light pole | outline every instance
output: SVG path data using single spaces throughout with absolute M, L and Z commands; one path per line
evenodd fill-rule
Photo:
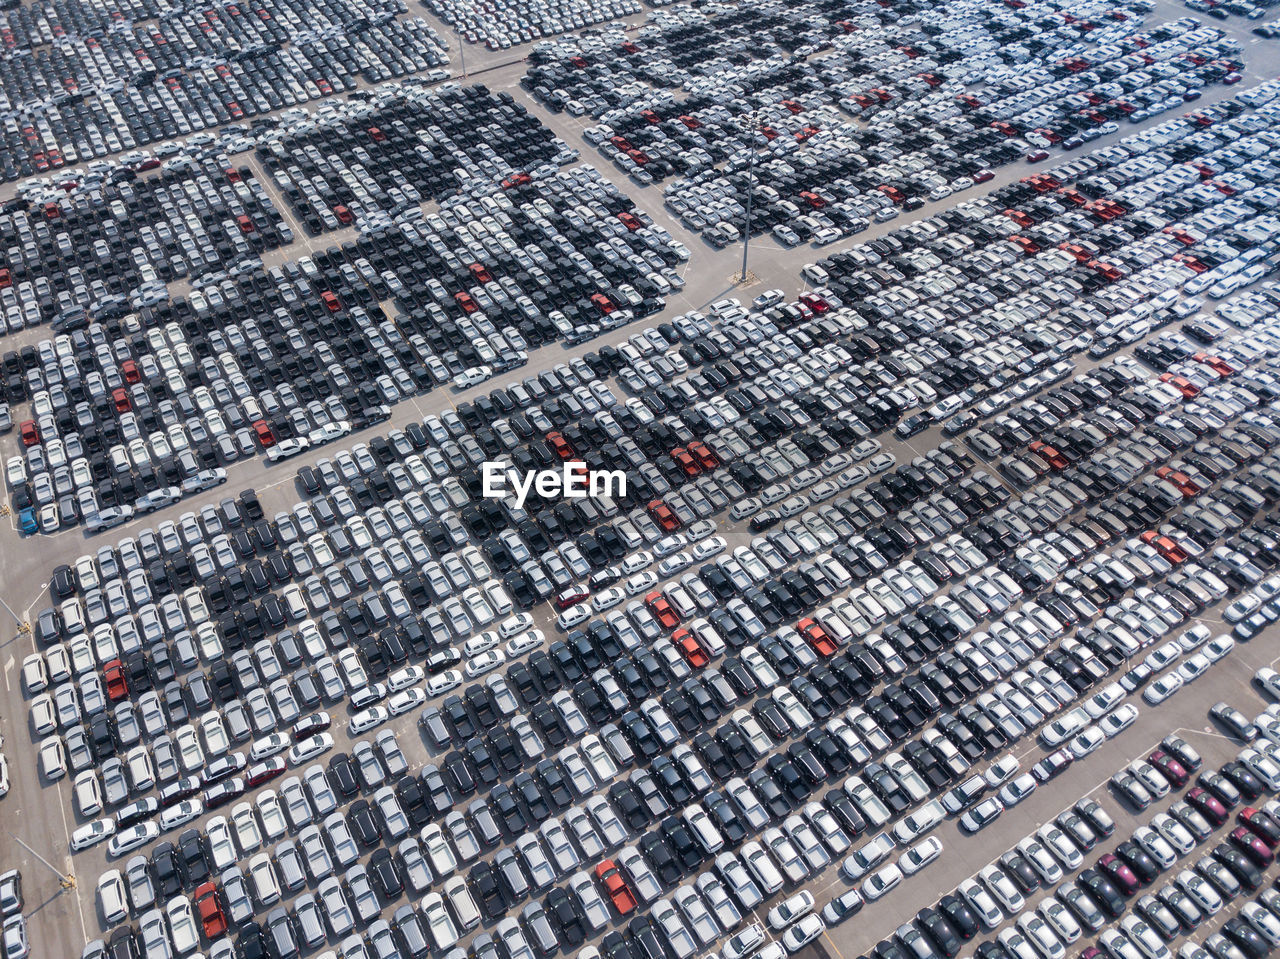
M 748 150 L 748 180 L 746 204 L 743 255 L 739 283 L 745 283 L 748 275 L 748 257 L 751 234 L 752 206 L 755 182 L 754 167 L 756 148 L 754 137 L 759 126 L 759 117 L 754 110 L 740 117 L 739 123 L 746 130 Z
M 40 862 L 46 866 L 58 876 L 61 889 L 76 889 L 76 883 L 74 875 L 69 873 L 64 873 L 19 837 L 11 831 L 7 831 L 10 837 L 35 857 Z

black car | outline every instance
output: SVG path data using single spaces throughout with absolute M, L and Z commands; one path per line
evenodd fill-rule
M 961 939 L 966 942 L 970 940 L 982 930 L 979 918 L 965 899 L 957 894 L 952 893 L 942 897 L 939 901 L 937 907 L 938 912 L 946 919 L 949 925 Z
M 1114 919 L 1122 915 L 1126 907 L 1126 898 L 1110 878 L 1096 868 L 1090 867 L 1082 870 L 1077 879 L 1077 883 L 1109 918 Z
M 344 754 L 340 754 L 331 758 L 328 765 L 328 773 L 327 777 L 331 786 L 338 795 L 348 798 L 356 794 L 359 790 L 359 784 L 357 780 L 354 767 L 349 757 Z
M 489 921 L 495 921 L 503 917 L 510 905 L 503 893 L 498 874 L 489 863 L 481 861 L 473 867 L 468 877 L 468 885 L 481 910 Z
M 211 869 L 207 856 L 207 842 L 202 832 L 196 828 L 191 828 L 181 834 L 178 841 L 178 849 L 182 864 L 182 870 L 186 877 L 186 881 L 191 884 L 199 884 L 209 877 Z
M 554 923 L 562 942 L 571 948 L 579 946 L 585 941 L 587 930 L 584 916 L 574 897 L 570 896 L 564 889 L 557 888 L 550 891 L 544 901 L 544 908 Z
M 940 953 L 948 959 L 952 959 L 962 949 L 963 941 L 947 919 L 936 910 L 926 907 L 917 914 L 916 922 L 938 949 Z
M 392 901 L 400 896 L 404 887 L 402 878 L 392 853 L 385 848 L 379 848 L 374 852 L 369 861 L 368 866 L 369 873 L 376 888 L 387 902 Z
M 1124 863 L 1130 867 L 1141 883 L 1145 885 L 1151 883 L 1160 873 L 1160 868 L 1145 850 L 1133 840 L 1127 840 L 1116 847 L 1115 853 Z
M 373 847 L 381 841 L 382 833 L 376 816 L 370 803 L 366 800 L 361 799 L 351 804 L 346 815 L 347 823 L 358 842 L 367 848 Z

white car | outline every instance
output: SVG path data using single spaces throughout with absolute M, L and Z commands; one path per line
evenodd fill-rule
M 1125 703 L 1104 716 L 1098 721 L 1097 725 L 1107 739 L 1111 739 L 1117 736 L 1132 725 L 1136 721 L 1138 714 L 1138 708 L 1130 703 Z
M 388 709 L 380 705 L 376 705 L 351 715 L 349 723 L 349 732 L 351 736 L 355 737 L 384 724 L 390 717 Z
M 501 650 L 489 649 L 467 660 L 464 665 L 464 670 L 468 678 L 473 679 L 501 666 L 505 661 L 505 657 Z
M 321 732 L 295 743 L 290 749 L 287 756 L 287 763 L 292 767 L 300 766 L 323 754 L 334 747 L 334 739 L 328 732 Z
M 385 709 L 390 717 L 402 715 L 424 704 L 427 697 L 423 690 L 415 687 L 401 690 L 395 693 L 388 698 Z
M 196 923 L 190 900 L 185 896 L 179 895 L 169 900 L 165 907 L 165 912 L 175 953 L 179 956 L 186 956 L 194 952 L 200 944 L 200 935 Z
M 70 846 L 73 851 L 81 851 L 97 845 L 112 836 L 116 830 L 116 823 L 114 819 L 97 819 L 78 828 L 72 834 L 70 840 Z
M 873 902 L 885 896 L 903 881 L 904 874 L 897 864 L 891 864 L 884 867 L 869 877 L 862 886 L 862 892 L 864 899 L 868 902 Z
M 492 367 L 484 365 L 468 368 L 456 375 L 453 380 L 453 384 L 456 389 L 462 390 L 483 383 L 493 375 Z
M 815 914 L 810 914 L 786 930 L 782 937 L 782 944 L 789 953 L 795 953 L 816 939 L 826 929 L 821 917 Z
M 160 834 L 159 826 L 154 821 L 146 821 L 116 832 L 108 842 L 107 851 L 109 857 L 116 858 L 155 840 Z
M 185 825 L 197 819 L 204 811 L 202 802 L 195 798 L 189 798 L 163 810 L 158 818 L 158 824 L 163 832 L 167 832 Z
M 1028 773 L 1018 777 L 1001 788 L 997 794 L 998 799 L 1006 810 L 1016 805 L 1024 800 L 1034 792 L 1038 785 L 1035 777 Z
M 429 697 L 439 697 L 461 685 L 463 681 L 463 674 L 457 670 L 447 670 L 429 678 L 426 684 L 426 691 Z
M 806 890 L 801 890 L 772 908 L 767 915 L 766 920 L 770 929 L 776 931 L 780 930 L 813 911 L 815 901 L 813 895 Z
M 262 906 L 268 906 L 279 900 L 281 895 L 281 890 L 270 853 L 260 853 L 252 858 L 249 862 L 248 875 L 253 887 L 255 896 Z
M 899 859 L 897 864 L 904 875 L 910 876 L 924 869 L 940 856 L 943 850 L 942 840 L 931 836 L 907 850 Z
M 252 761 L 257 762 L 282 752 L 289 747 L 290 738 L 287 734 L 280 732 L 275 732 L 253 742 L 250 747 L 250 757 Z
M 105 922 L 110 925 L 123 921 L 129 915 L 130 906 L 123 877 L 119 869 L 111 869 L 101 874 L 97 886 L 97 895 L 100 911 Z

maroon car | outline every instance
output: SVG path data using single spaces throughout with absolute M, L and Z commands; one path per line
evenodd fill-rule
M 1141 885 L 1139 879 L 1130 867 L 1113 854 L 1107 853 L 1098 860 L 1097 867 L 1116 884 L 1125 896 L 1131 896 L 1137 892 Z
M 1229 833 L 1228 839 L 1251 861 L 1260 869 L 1264 869 L 1271 865 L 1275 857 L 1270 847 L 1260 838 L 1245 826 L 1238 826 Z
M 1228 812 L 1220 800 L 1202 787 L 1197 786 L 1188 791 L 1186 798 L 1187 802 L 1213 824 L 1215 828 L 1224 824 L 1228 818 Z
M 1241 809 L 1237 815 L 1238 822 L 1247 828 L 1273 851 L 1280 847 L 1280 823 L 1267 813 L 1250 806 L 1246 806 Z
M 1149 756 L 1147 761 L 1157 769 L 1162 775 L 1175 788 L 1182 788 L 1189 780 L 1189 772 L 1178 760 L 1162 750 L 1156 750 Z

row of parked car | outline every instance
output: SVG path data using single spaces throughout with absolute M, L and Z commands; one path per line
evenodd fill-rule
M 558 175 L 544 170 L 534 201 L 532 181 L 504 190 L 488 178 L 476 186 L 485 202 L 463 193 L 432 218 L 456 223 L 458 245 L 425 241 L 435 223 L 410 217 L 398 226 L 423 231 L 408 249 L 396 224 L 368 224 L 352 250 L 354 266 L 338 248 L 263 272 L 255 268 L 198 285 L 187 297 L 143 307 L 138 313 L 82 315 L 85 328 L 10 354 L 5 359 L 11 385 L 32 398 L 34 417 L 19 423 L 26 463 L 10 463 L 8 477 L 24 530 L 52 530 L 81 521 L 99 531 L 174 500 L 197 475 L 259 451 L 278 461 L 386 417 L 385 408 L 411 395 L 434 389 L 459 374 L 478 379 L 525 363 L 528 349 L 556 338 L 590 336 L 661 306 L 661 297 L 642 297 L 626 280 L 642 283 L 641 267 L 671 289 L 660 273 L 689 254 L 645 222 L 597 172 L 584 168 Z M 397 137 L 414 136 L 404 122 L 444 103 L 435 95 L 386 93 L 388 130 Z M 492 107 L 505 124 L 522 116 L 505 98 L 477 89 L 445 92 L 456 113 Z M 521 247 L 505 231 L 481 225 L 493 213 L 517 228 L 507 211 L 520 219 Z M 580 200 L 606 203 L 589 226 L 577 211 Z M 573 271 L 554 282 L 538 263 L 553 269 L 552 255 Z M 404 311 L 389 319 L 379 303 L 389 297 Z M 231 313 L 248 307 L 259 319 L 232 323 Z M 565 259 L 585 249 L 593 259 Z M 398 265 L 404 281 L 386 267 Z
M 662 11 L 637 37 L 617 29 L 601 37 L 570 37 L 535 48 L 532 67 L 522 83 L 551 107 L 602 119 L 583 135 L 639 183 L 668 180 L 665 202 L 686 224 L 717 246 L 738 240 L 746 226 L 746 194 L 752 192 L 752 233 L 770 230 L 786 246 L 811 240 L 819 247 L 991 179 L 991 169 L 1059 143 L 1071 149 L 1115 131 L 1119 120 L 1137 122 L 1196 98 L 1207 83 L 1239 80 L 1238 44 L 1188 18 L 1138 33 L 1143 17 L 1137 4 L 1123 9 L 1101 4 L 1065 15 L 1036 8 L 995 19 L 967 10 L 942 27 L 902 26 L 886 31 L 873 15 L 836 22 L 788 9 L 786 18 L 738 17 L 736 11 Z M 737 63 L 706 51 L 732 48 L 742 35 L 752 36 L 752 58 Z M 805 32 L 816 35 L 818 48 L 839 50 L 807 64 L 787 55 L 807 52 Z M 670 90 L 682 83 L 693 95 L 677 102 Z M 763 147 L 765 155 L 758 163 L 749 153 Z M 978 94 L 969 88 L 977 80 L 986 84 Z M 866 130 L 848 117 L 871 121 Z M 739 97 L 744 86 L 754 99 Z
M 56 332 L 68 332 L 84 324 L 86 311 L 95 315 L 120 317 L 139 307 L 168 299 L 166 283 L 223 270 L 232 264 L 293 242 L 292 231 L 248 166 L 237 167 L 225 155 L 210 157 L 186 169 L 167 169 L 156 175 L 141 177 L 127 165 L 101 160 L 59 182 L 27 180 L 0 216 L 0 240 L 8 251 L 0 278 L 4 334 L 52 322 Z M 24 370 L 6 369 L 4 400 L 13 405 L 29 399 L 38 386 L 27 381 Z
M 433 0 L 428 6 L 436 15 L 452 26 L 459 36 L 474 44 L 483 43 L 489 50 L 505 50 L 548 36 L 578 30 L 600 23 L 640 13 L 643 6 L 636 0 L 595 0 L 585 3 L 555 2 L 551 0 L 524 0 L 520 3 L 492 4 L 482 8 L 449 0 Z
M 1280 839 L 1271 790 L 1235 763 L 1217 772 L 1202 771 L 1195 786 L 1089 867 L 1070 878 L 1096 846 L 1114 834 L 1115 822 L 1096 801 L 1084 799 L 1008 851 L 887 939 L 871 951 L 878 957 L 953 955 L 977 936 L 1018 920 L 977 946 L 979 956 L 1061 957 L 1084 937 L 1101 933 L 1098 946 L 1086 946 L 1084 955 L 1117 957 L 1170 956 L 1169 946 L 1220 912 L 1234 898 L 1259 891 Z M 1184 943 L 1179 955 L 1266 956 L 1280 935 L 1274 890 L 1268 890 L 1201 945 Z M 1163 798 L 1185 789 L 1203 762 L 1194 749 L 1176 736 L 1166 740 L 1147 762 L 1139 761 L 1137 775 Z M 1141 893 L 1220 830 L 1230 828 L 1231 811 L 1239 806 L 1235 825 L 1212 850 L 1159 888 Z M 1050 892 L 1032 910 L 1027 904 L 1043 890 Z
M 315 99 L 356 90 L 361 82 L 376 83 L 434 69 L 448 63 L 447 44 L 424 19 L 407 16 L 407 5 L 396 0 L 361 6 L 344 2 L 285 2 L 264 15 L 240 10 L 209 13 L 165 8 L 153 2 L 133 4 L 127 9 L 84 8 L 59 0 L 39 14 L 16 7 L 5 14 L 6 43 L 15 50 L 32 50 L 57 41 L 58 54 L 13 56 L 0 67 L 0 80 L 9 117 L 4 127 L 0 179 L 15 180 L 263 115 Z
M 641 735 L 639 734 L 631 734 L 634 735 Z M 638 739 L 637 741 L 639 741 Z M 763 782 L 763 781 L 762 780 L 762 782 Z M 762 785 L 762 787 L 763 787 L 763 786 Z
M 656 956 L 719 941 L 692 917 L 720 882 L 731 905 L 759 902 L 835 864 L 839 844 L 872 821 L 888 827 L 914 870 L 942 852 L 929 838 L 933 796 L 955 785 L 975 761 L 1030 733 L 1200 608 L 1194 590 L 1154 591 L 1179 574 L 1227 596 L 1261 583 L 1266 562 L 1243 552 L 1245 529 L 1265 528 L 1273 438 L 1257 409 L 1275 400 L 1266 379 L 1276 351 L 1265 335 L 1246 334 L 1199 387 L 1181 365 L 1163 385 L 1134 362 L 1111 363 L 1071 411 L 1125 408 L 1079 462 L 1124 443 L 1139 465 L 1071 476 L 1044 451 L 1045 472 L 1014 493 L 955 444 L 898 466 L 867 440 L 929 397 L 922 389 L 866 403 L 824 386 L 849 370 L 877 377 L 934 330 L 897 324 L 906 296 L 861 297 L 830 282 L 801 303 L 763 305 L 754 317 L 729 302 L 634 340 L 537 383 L 556 403 L 509 389 L 299 475 L 310 502 L 269 522 L 251 494 L 199 511 L 52 577 L 59 603 L 36 621 L 42 652 L 23 672 L 56 688 L 32 710 L 49 716 L 90 774 L 99 750 L 127 749 L 101 781 L 149 796 L 148 762 L 179 783 L 187 762 L 209 792 L 187 795 L 150 823 L 180 831 L 160 865 L 204 857 L 202 833 L 182 839 L 207 806 L 235 802 L 226 826 L 234 851 L 279 828 L 274 804 L 248 782 L 308 763 L 330 746 L 323 729 L 308 722 L 332 687 L 356 723 L 390 721 L 392 709 L 418 711 L 424 735 L 443 758 L 415 779 L 431 799 L 418 844 L 462 858 L 463 827 L 480 830 L 487 810 L 502 848 L 463 890 L 493 910 L 496 940 L 472 942 L 479 952 L 559 949 L 591 889 L 629 922 L 600 944 L 608 953 Z M 611 444 L 641 476 L 636 500 L 564 513 L 545 503 L 524 512 L 475 496 L 476 451 L 544 462 L 603 454 Z M 1030 409 L 1035 394 L 1065 383 L 1090 323 L 1049 312 L 1088 297 L 1119 304 L 1118 279 L 1090 267 L 1105 283 L 1060 290 L 1031 278 L 1001 289 L 1032 310 L 1030 290 L 1048 289 L 1025 340 L 994 359 L 1027 385 L 1001 402 L 1052 430 L 1056 413 Z M 347 856 L 363 844 L 377 858 L 412 804 L 359 776 L 366 750 L 352 750 L 350 799 L 319 818 L 316 850 Z M 504 883 L 562 883 L 554 809 L 570 824 L 574 798 L 631 829 L 568 895 L 527 908 Z M 308 941 L 328 903 L 285 899 L 279 847 L 250 856 L 249 901 L 262 926 L 222 952 Z M 1218 139 L 1255 146 L 1267 96 L 1164 126 L 1163 142 L 1143 138 L 1093 168 L 1116 166 L 1185 139 L 1190 150 L 1227 154 Z M 1226 465 L 1189 507 L 1165 497 L 1133 503 L 1121 489 L 1198 444 Z M 459 921 L 466 902 L 451 899 L 368 922 L 370 948 L 417 948 Z M 514 611 L 516 593 L 493 581 L 536 558 L 561 603 L 565 639 L 550 642 Z M 727 481 L 760 496 L 741 517 L 758 520 L 750 546 L 732 552 L 700 521 L 729 507 Z M 194 889 L 145 921 L 151 942 L 189 928 L 195 902 L 219 905 L 218 890 Z M 1067 767 L 1061 755 L 1020 777 L 997 762 L 996 795 L 1010 805 Z M 493 805 L 471 806 L 455 831 L 436 799 L 479 792 L 490 776 Z M 1158 202 L 1139 193 L 1096 206 L 1101 221 L 1150 225 L 1128 209 Z M 305 799 L 348 788 L 339 762 L 300 779 Z M 1133 710 L 1111 700 L 1096 716 L 1102 735 L 1123 733 Z M 1194 403 L 1219 418 L 1196 423 L 1155 422 Z M 592 385 L 613 372 L 634 397 L 626 405 Z M 903 232 L 914 246 L 939 241 L 944 221 Z M 941 305 L 957 290 L 935 273 L 923 291 Z M 80 834 L 129 850 L 116 824 Z M 63 742 L 51 731 L 41 751 L 51 774 Z M 164 723 L 187 710 L 163 763 Z M 817 926 L 778 918 L 797 944 Z M 1061 214 L 1039 207 L 1019 213 L 1039 223 Z M 292 747 L 281 733 L 299 721 L 306 736 Z M 1218 203 L 1204 188 L 1193 195 L 1201 210 Z M 1135 303 L 1160 295 L 1129 283 Z M 1087 618 L 1097 631 L 1062 638 Z M 819 430 L 802 402 L 826 411 Z M 529 191 L 537 180 L 486 193 Z M 865 298 L 871 315 L 842 306 Z M 1069 522 L 1087 504 L 1094 518 Z M 1169 289 L 1186 275 L 1165 271 Z

